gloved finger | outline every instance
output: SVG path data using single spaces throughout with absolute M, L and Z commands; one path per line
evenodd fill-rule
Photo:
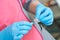
M 26 21 L 22 21 L 18 23 L 18 26 L 30 26 L 31 27 L 33 23 L 31 21 L 31 23 Z
M 51 25 L 53 23 L 53 19 L 51 19 L 44 24 L 48 25 Z
M 13 24 L 11 25 L 18 26 L 24 26 L 22 25 L 28 26 L 32 26 L 33 23 L 31 23 L 26 21 L 22 21 L 20 22 L 16 22 Z
M 15 26 L 17 25 L 12 25 L 12 35 L 17 35 L 19 33 L 19 29 Z
M 51 9 L 47 7 L 49 12 L 50 12 L 51 15 L 53 15 L 53 13 Z
M 49 22 L 50 24 L 51 25 L 52 22 L 53 24 L 53 18 L 50 18 L 46 19 L 46 18 L 42 20 L 42 23 L 46 24 L 44 25 L 48 25 Z M 50 23 L 50 22 L 51 22 L 51 23 Z
M 23 34 L 18 34 L 20 35 L 14 36 L 14 40 L 20 40 L 23 36 Z
M 21 28 L 13 27 L 12 30 L 12 35 L 16 35 L 20 33 L 24 33 L 24 34 L 28 33 L 28 31 L 33 27 L 22 26 Z
M 23 34 L 27 34 L 28 32 L 28 30 L 20 30 L 20 32 L 18 33 Z
M 49 23 L 45 25 L 48 25 L 46 26 L 52 25 L 52 22 Z
M 45 17 L 49 16 L 50 14 L 49 10 L 47 8 L 46 11 L 41 14 L 40 17 L 42 19 Z
M 48 16 L 43 18 L 44 19 L 40 18 L 41 21 L 47 21 L 52 18 L 54 17 L 51 15 Z
M 32 28 L 29 26 L 21 26 L 17 29 L 22 30 L 30 30 Z
M 44 18 L 45 19 L 40 19 L 40 21 L 45 23 L 51 19 L 53 18 L 50 14 L 49 16 Z
M 45 11 L 45 6 L 41 4 L 39 5 L 37 5 L 36 10 L 36 17 L 35 18 L 39 19 L 39 17 L 41 14 L 41 13 Z
M 49 19 L 49 21 L 47 21 L 47 25 L 49 22 L 53 22 L 53 18 Z

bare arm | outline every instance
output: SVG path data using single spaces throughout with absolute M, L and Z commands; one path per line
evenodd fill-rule
M 36 11 L 36 6 L 41 3 L 37 0 L 32 0 L 32 1 L 29 6 L 29 11 L 33 12 L 34 14 Z
M 23 5 L 25 9 L 30 11 L 31 12 L 35 13 L 36 7 L 39 3 L 40 4 L 41 3 L 37 0 L 27 0 L 27 2 Z

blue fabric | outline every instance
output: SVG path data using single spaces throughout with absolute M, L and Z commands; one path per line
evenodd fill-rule
M 28 33 L 28 32 L 31 28 L 33 23 L 32 23 L 25 21 L 20 21 L 22 22 L 18 22 L 14 23 L 6 28 L 4 30 L 0 31 L 0 40 L 20 40 L 24 35 Z
M 36 8 L 36 17 L 39 21 L 48 26 L 49 24 L 50 26 L 53 22 L 53 17 L 54 19 L 53 14 L 53 13 L 51 9 L 47 7 L 43 6 L 45 5 L 39 4 L 38 4 Z

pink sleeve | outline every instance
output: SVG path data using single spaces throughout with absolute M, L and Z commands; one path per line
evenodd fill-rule
M 27 0 L 22 0 L 22 4 L 24 5 L 26 1 Z

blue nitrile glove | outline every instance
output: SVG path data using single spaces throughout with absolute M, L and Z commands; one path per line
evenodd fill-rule
M 9 26 L 4 29 L 0 31 L 0 40 L 13 40 L 12 31 L 11 27 L 12 28 L 11 24 L 10 26 Z
M 25 21 L 20 21 L 22 22 L 18 22 L 14 23 L 6 28 L 2 31 L 0 31 L 0 40 L 20 40 L 24 35 L 28 33 L 28 32 L 31 28 L 32 27 L 32 23 Z
M 42 4 L 38 4 L 36 7 L 36 17 L 39 21 L 48 26 L 49 24 L 50 26 L 53 22 L 53 13 L 51 9 L 47 7 L 46 7 Z
M 28 32 L 31 28 L 33 23 L 31 23 L 26 21 L 22 21 L 20 22 L 15 23 L 11 26 L 15 26 L 12 28 L 12 32 L 14 33 L 12 33 L 14 37 L 14 40 L 18 40 L 22 38 L 25 34 L 29 33 Z

